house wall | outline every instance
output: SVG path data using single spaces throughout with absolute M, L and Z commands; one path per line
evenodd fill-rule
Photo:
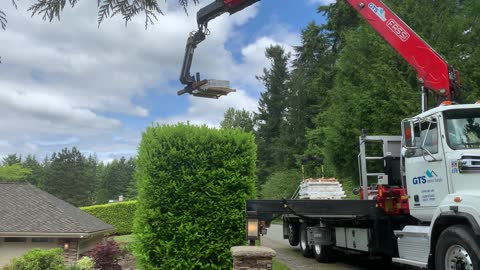
M 79 246 L 79 254 L 82 255 L 88 255 L 88 252 L 94 248 L 95 248 L 96 244 L 100 242 L 101 242 L 104 237 L 103 235 L 97 235 L 90 238 L 86 239 L 80 241 Z
M 58 240 L 52 238 L 53 242 L 47 243 L 36 243 L 32 242 L 32 238 L 27 238 L 25 242 L 5 242 L 4 238 L 0 238 L 0 268 L 7 264 L 14 258 L 18 257 L 22 255 L 28 251 L 34 248 L 49 249 L 58 247 Z
M 28 251 L 34 248 L 49 249 L 56 248 L 60 248 L 64 250 L 64 263 L 67 265 L 75 264 L 80 255 L 87 255 L 88 251 L 94 248 L 96 244 L 104 238 L 101 234 L 87 239 L 61 238 L 50 238 L 50 242 L 44 243 L 33 242 L 31 238 L 26 238 L 26 242 L 7 242 L 2 238 L 0 236 L 0 269 L 7 264 L 14 258 L 19 257 Z M 68 249 L 65 249 L 65 243 L 68 243 Z

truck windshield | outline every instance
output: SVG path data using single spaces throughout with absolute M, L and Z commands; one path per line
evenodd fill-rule
M 462 149 L 476 149 L 480 148 L 480 109 L 475 109 L 473 110 L 454 110 L 445 112 L 446 126 L 447 128 L 448 140 L 447 140 L 450 147 L 455 150 Z

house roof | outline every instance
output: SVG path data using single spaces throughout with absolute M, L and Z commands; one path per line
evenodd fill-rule
M 57 198 L 50 194 L 41 190 L 30 184 L 26 183 L 0 183 L 0 236 L 29 235 L 47 236 L 48 235 L 62 237 L 82 238 L 95 234 L 110 231 L 114 229 L 112 226 L 66 202 Z

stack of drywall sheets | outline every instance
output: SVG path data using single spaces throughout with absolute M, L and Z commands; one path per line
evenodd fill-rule
M 335 178 L 322 178 L 316 179 L 310 178 L 302 181 L 300 185 L 299 196 L 300 199 L 315 199 L 336 200 L 341 199 L 346 197 L 345 193 L 342 188 L 342 184 L 338 182 Z

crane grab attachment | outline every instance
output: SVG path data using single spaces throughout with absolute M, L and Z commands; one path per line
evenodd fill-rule
M 216 1 L 204 7 L 197 12 L 197 17 L 198 31 L 192 33 L 188 36 L 180 78 L 180 82 L 186 86 L 183 89 L 177 92 L 178 95 L 182 95 L 188 93 L 194 96 L 217 99 L 222 96 L 235 91 L 234 89 L 231 89 L 228 81 L 210 80 L 201 79 L 198 71 L 194 77 L 190 73 L 191 66 L 195 49 L 206 37 L 209 33 L 208 28 L 208 22 L 213 19 L 225 13 L 233 14 L 253 4 L 260 0 L 216 0 Z

